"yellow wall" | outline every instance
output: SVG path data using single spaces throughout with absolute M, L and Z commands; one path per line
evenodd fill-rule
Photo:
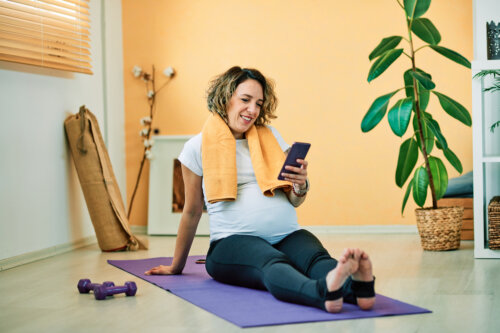
M 149 68 L 153 64 L 160 70 L 170 65 L 176 68 L 178 75 L 159 96 L 155 127 L 159 127 L 163 135 L 198 134 L 208 114 L 204 99 L 207 82 L 215 75 L 234 65 L 257 68 L 276 81 L 279 100 L 278 118 L 272 123 L 289 143 L 296 141 L 311 142 L 309 173 L 312 189 L 305 203 L 298 210 L 301 225 L 373 225 L 414 224 L 414 205 L 411 198 L 404 217 L 399 213 L 404 192 L 395 185 L 394 176 L 399 146 L 408 135 L 401 139 L 392 134 L 385 118 L 371 133 L 363 134 L 360 129 L 361 119 L 375 98 L 403 86 L 402 72 L 410 66 L 409 58 L 402 57 L 380 77 L 368 84 L 366 79 L 370 64 L 367 56 L 383 37 L 406 34 L 404 14 L 395 0 L 332 1 L 328 0 L 272 0 L 245 1 L 225 0 L 187 1 L 123 0 L 124 65 L 125 75 L 127 191 L 129 201 L 142 153 L 142 144 L 138 135 L 140 128 L 139 119 L 149 113 L 143 85 L 131 75 L 133 65 Z M 472 56 L 472 0 L 434 1 L 426 15 L 441 32 L 443 45 L 459 52 L 471 60 Z M 469 70 L 427 48 L 417 54 L 417 66 L 432 74 L 437 90 L 454 98 L 471 110 L 471 75 Z M 465 172 L 472 169 L 472 130 L 448 116 L 440 107 L 434 95 L 428 109 L 439 122 L 452 150 L 461 158 Z M 134 206 L 130 224 L 143 225 L 147 224 L 147 177 L 143 177 Z M 458 176 L 457 172 L 446 162 L 450 177 Z

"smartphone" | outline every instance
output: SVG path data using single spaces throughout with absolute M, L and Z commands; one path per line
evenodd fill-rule
M 310 143 L 296 142 L 291 146 L 290 152 L 289 151 L 285 161 L 279 174 L 278 177 L 279 180 L 284 180 L 281 174 L 284 173 L 295 173 L 284 168 L 287 165 L 298 167 L 302 166 L 295 161 L 298 159 L 305 159 L 311 144 Z

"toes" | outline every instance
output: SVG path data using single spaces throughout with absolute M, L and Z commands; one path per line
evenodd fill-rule
M 341 258 L 352 259 L 358 261 L 361 259 L 368 259 L 368 254 L 362 250 L 358 248 L 345 248 L 342 253 Z
M 342 256 L 346 258 L 347 259 L 351 259 L 354 255 L 354 249 L 350 248 L 345 248 L 342 254 Z
M 358 261 L 360 260 L 362 253 L 362 251 L 358 248 L 357 248 L 353 250 L 353 255 L 355 260 Z

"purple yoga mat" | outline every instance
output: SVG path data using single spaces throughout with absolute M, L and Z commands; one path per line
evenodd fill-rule
M 164 257 L 136 260 L 108 260 L 108 263 L 132 274 L 174 294 L 240 327 L 249 327 L 336 320 L 366 318 L 385 316 L 430 313 L 431 311 L 377 294 L 376 304 L 371 311 L 362 311 L 357 306 L 345 303 L 341 313 L 331 314 L 316 308 L 279 301 L 268 292 L 223 284 L 212 279 L 207 273 L 203 264 L 196 264 L 195 260 L 204 258 L 204 256 L 190 256 L 183 271 L 183 275 L 164 276 L 148 276 L 143 273 L 156 265 L 170 265 L 173 259 Z

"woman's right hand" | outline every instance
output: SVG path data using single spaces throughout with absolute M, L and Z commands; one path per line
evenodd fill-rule
M 159 265 L 145 272 L 146 275 L 173 275 L 180 274 L 182 273 L 182 269 L 176 269 L 172 266 Z
M 181 274 L 185 266 L 189 251 L 194 238 L 199 221 L 202 215 L 204 202 L 202 184 L 202 178 L 181 163 L 182 173 L 185 189 L 185 202 L 177 236 L 172 265 L 168 266 L 162 265 L 156 266 L 145 272 L 146 275 L 172 275 Z

